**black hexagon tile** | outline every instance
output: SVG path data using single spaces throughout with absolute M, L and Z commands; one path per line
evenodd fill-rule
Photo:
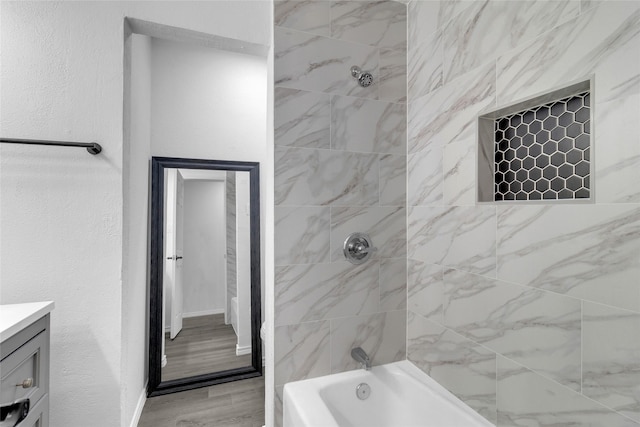
M 495 119 L 495 196 L 494 201 L 513 200 L 544 200 L 581 199 L 590 197 L 590 92 L 584 92 L 563 99 Z

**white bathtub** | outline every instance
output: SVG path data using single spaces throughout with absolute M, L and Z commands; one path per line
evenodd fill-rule
M 408 361 L 402 361 L 371 368 L 368 372 L 362 369 L 286 384 L 284 388 L 284 427 L 405 427 L 418 426 L 449 427 L 494 426 L 462 402 L 419 369 Z M 363 382 L 370 386 L 371 392 L 367 399 L 361 401 L 356 395 L 356 387 Z

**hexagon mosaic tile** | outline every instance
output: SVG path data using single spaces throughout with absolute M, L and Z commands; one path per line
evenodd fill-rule
M 580 94 L 495 119 L 495 200 L 537 200 L 584 199 L 590 197 L 590 95 L 588 91 Z

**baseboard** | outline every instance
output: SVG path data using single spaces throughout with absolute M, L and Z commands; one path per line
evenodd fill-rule
M 239 356 L 244 355 L 251 354 L 251 346 L 238 346 L 236 343 L 236 355 Z
M 226 313 L 224 308 L 220 308 L 220 309 L 207 310 L 195 312 L 185 313 L 183 313 L 183 318 L 187 318 L 203 316 L 210 315 L 218 314 L 222 314 Z
M 146 395 L 147 383 L 145 383 L 141 393 L 135 410 L 129 427 L 137 427 L 141 417 L 144 406 L 146 402 Z

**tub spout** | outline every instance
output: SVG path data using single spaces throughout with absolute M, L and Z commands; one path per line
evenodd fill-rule
M 351 355 L 353 359 L 360 363 L 361 367 L 368 371 L 369 370 L 371 369 L 371 361 L 369 357 L 364 350 L 360 347 L 356 347 L 351 350 Z

